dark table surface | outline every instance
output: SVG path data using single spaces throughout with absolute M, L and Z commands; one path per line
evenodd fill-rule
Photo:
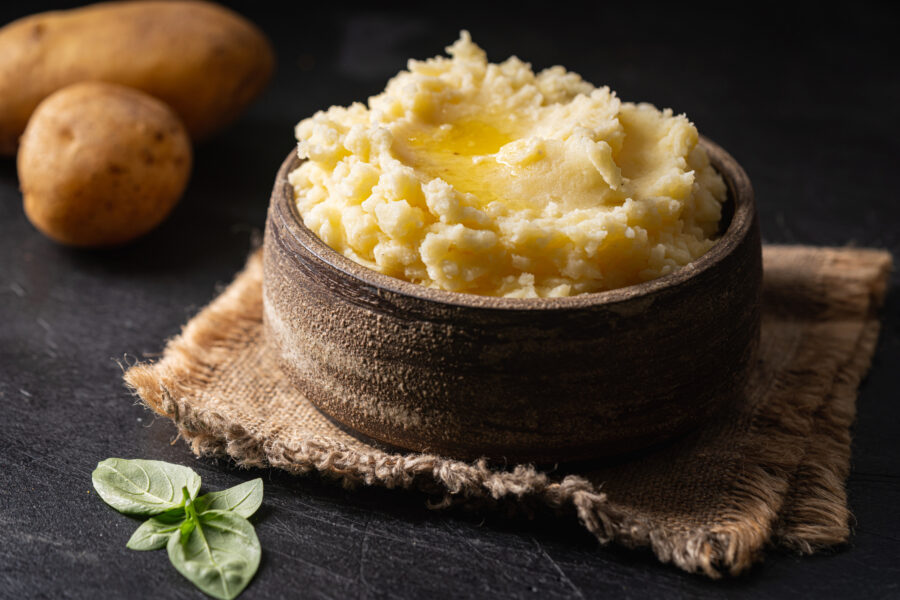
M 155 418 L 122 387 L 121 366 L 158 355 L 164 343 L 238 271 L 264 219 L 274 172 L 293 143 L 293 124 L 318 109 L 363 99 L 377 92 L 410 58 L 437 55 L 466 27 L 496 62 L 514 54 L 540 68 L 561 63 L 597 84 L 608 84 L 625 100 L 644 100 L 688 114 L 702 132 L 728 149 L 747 168 L 756 189 L 764 237 L 768 242 L 881 247 L 900 252 L 900 224 L 896 181 L 900 143 L 900 75 L 890 57 L 897 48 L 894 14 L 858 4 L 838 14 L 774 5 L 764 10 L 706 14 L 685 5 L 625 8 L 599 3 L 590 9 L 552 4 L 515 4 L 523 13 L 509 18 L 483 6 L 460 12 L 450 6 L 426 14 L 404 9 L 327 7 L 321 12 L 250 2 L 235 6 L 272 36 L 280 66 L 269 90 L 238 123 L 197 150 L 192 181 L 180 205 L 161 227 L 137 243 L 111 251 L 80 251 L 57 246 L 35 231 L 23 216 L 13 159 L 0 163 L 0 597 L 95 598 L 202 598 L 169 564 L 164 552 L 138 553 L 124 547 L 136 523 L 106 507 L 92 491 L 89 475 L 98 461 L 111 456 L 161 459 L 194 467 L 208 489 L 219 489 L 259 475 L 266 481 L 265 501 L 257 522 L 264 562 L 243 598 L 310 597 L 673 597 L 900 597 L 900 402 L 900 302 L 894 275 L 875 363 L 861 389 L 848 488 L 856 523 L 848 546 L 809 558 L 773 552 L 746 576 L 715 583 L 657 563 L 648 552 L 601 547 L 571 519 L 506 520 L 498 516 L 431 512 L 420 494 L 373 489 L 350 492 L 318 478 L 239 470 L 225 460 L 195 459 L 168 421 Z M 0 6 L 0 24 L 53 3 Z

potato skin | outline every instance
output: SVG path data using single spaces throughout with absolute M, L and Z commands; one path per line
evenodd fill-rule
M 74 246 L 106 246 L 124 243 L 151 230 L 165 218 L 180 198 L 188 181 L 192 162 L 191 142 L 183 125 L 171 109 L 158 100 L 140 91 L 118 85 L 99 82 L 85 82 L 66 87 L 45 99 L 35 111 L 23 135 L 17 163 L 26 216 L 39 230 L 56 241 Z
M 58 89 L 79 81 L 98 80 L 134 87 L 162 100 L 176 111 L 195 140 L 202 139 L 235 119 L 265 87 L 274 69 L 274 54 L 268 40 L 258 28 L 231 10 L 206 2 L 164 1 L 133 1 L 97 4 L 77 9 L 36 14 L 13 22 L 0 29 L 0 154 L 12 156 L 31 113 L 44 98 Z

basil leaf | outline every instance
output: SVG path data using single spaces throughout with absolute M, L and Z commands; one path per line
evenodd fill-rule
M 176 517 L 168 513 L 153 517 L 144 522 L 133 534 L 126 545 L 129 549 L 143 551 L 160 549 L 165 547 L 173 533 L 179 532 L 186 518 L 183 509 L 178 509 L 180 516 Z
M 248 518 L 254 514 L 261 504 L 263 499 L 263 483 L 260 477 L 243 483 L 223 491 L 209 493 L 199 497 L 194 502 L 194 507 L 200 513 L 211 510 L 231 511 L 243 517 Z
M 189 519 L 195 520 L 195 528 L 182 540 L 181 536 L 174 535 L 168 540 L 167 549 L 170 560 L 177 570 L 205 593 L 222 600 L 229 600 L 236 597 L 247 585 L 254 575 L 259 565 L 261 553 L 260 545 L 252 525 L 243 517 L 233 512 L 225 511 L 210 511 L 200 514 L 188 510 Z
M 100 462 L 92 474 L 94 488 L 105 502 L 122 513 L 133 515 L 156 515 L 171 509 L 183 506 L 182 488 L 187 488 L 191 498 L 195 497 L 200 487 L 200 477 L 190 468 L 158 461 L 137 459 L 133 460 L 111 458 Z

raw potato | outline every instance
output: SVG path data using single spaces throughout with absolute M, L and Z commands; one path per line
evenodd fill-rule
M 0 29 L 0 154 L 12 156 L 30 115 L 43 99 L 58 89 L 79 81 L 98 80 L 122 84 L 142 90 L 166 102 L 180 116 L 194 140 L 205 137 L 237 117 L 264 88 L 273 70 L 274 56 L 270 43 L 258 28 L 231 10 L 207 2 L 162 1 L 136 1 L 117 3 L 103 3 L 73 10 L 43 13 L 20 19 Z
M 87 82 L 73 85 L 54 93 L 38 106 L 23 135 L 18 157 L 18 172 L 27 217 L 42 232 L 61 243 L 80 246 L 105 246 L 123 243 L 148 232 L 163 220 L 181 197 L 189 177 L 192 159 L 191 143 L 183 125 L 168 106 L 140 91 L 109 83 Z

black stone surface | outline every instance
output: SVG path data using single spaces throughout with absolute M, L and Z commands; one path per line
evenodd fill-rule
M 900 597 L 900 445 L 897 428 L 900 423 L 900 300 L 894 275 L 875 363 L 861 390 L 848 490 L 856 525 L 848 546 L 809 558 L 775 552 L 745 576 L 716 583 L 657 563 L 648 552 L 599 547 L 576 523 L 543 515 L 533 521 L 428 511 L 423 495 L 374 489 L 349 492 L 315 477 L 294 478 L 275 471 L 243 471 L 223 461 L 195 459 L 168 421 L 156 419 L 127 393 L 121 382 L 122 365 L 154 356 L 240 267 L 263 220 L 274 172 L 291 146 L 294 122 L 320 109 L 376 94 L 409 58 L 437 55 L 466 27 L 496 62 L 514 53 L 539 68 L 561 63 L 594 83 L 610 85 L 625 100 L 646 100 L 688 114 L 703 132 L 729 150 L 747 169 L 756 187 L 764 238 L 769 242 L 873 246 L 900 252 L 900 215 L 896 185 L 900 144 L 900 77 L 892 58 L 898 49 L 895 16 L 887 5 L 856 4 L 824 13 L 825 5 L 701 11 L 691 5 L 619 5 L 508 4 L 522 12 L 508 19 L 488 3 L 463 9 L 448 4 L 417 13 L 414 3 L 391 9 L 370 5 L 243 3 L 234 5 L 271 35 L 281 61 L 273 84 L 238 124 L 197 149 L 194 176 L 182 202 L 163 226 L 131 246 L 102 252 L 61 248 L 34 231 L 23 215 L 13 159 L 0 160 L 0 598 L 200 598 L 204 596 L 170 567 L 164 552 L 138 553 L 124 547 L 137 523 L 110 510 L 91 490 L 90 473 L 98 461 L 110 456 L 155 458 L 193 466 L 209 489 L 220 489 L 260 475 L 266 481 L 265 500 L 256 523 L 264 554 L 261 568 L 242 598 L 605 597 Z M 32 2 L 0 5 L 0 22 L 66 4 Z

